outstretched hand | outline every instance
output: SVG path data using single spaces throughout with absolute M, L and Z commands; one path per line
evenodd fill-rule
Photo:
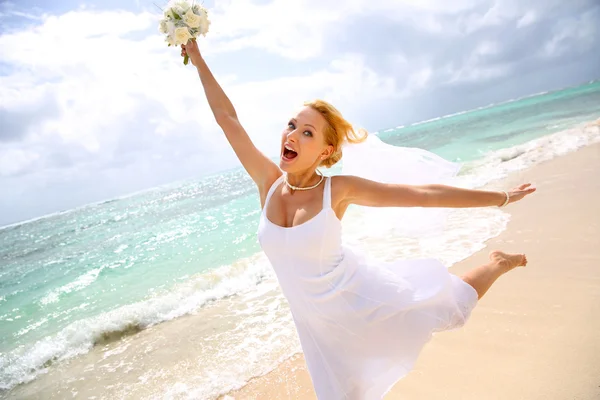
M 201 58 L 200 52 L 197 43 L 195 39 L 191 39 L 184 46 L 182 43 L 181 47 L 182 49 L 181 54 L 183 57 L 188 56 L 193 65 L 197 67 Z
M 519 186 L 508 191 L 509 197 L 509 204 L 512 203 L 516 202 L 522 199 L 526 196 L 536 191 L 536 187 L 531 187 L 531 186 L 532 185 L 529 183 L 520 185 Z

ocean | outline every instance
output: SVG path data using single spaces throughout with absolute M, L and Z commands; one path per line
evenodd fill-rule
M 261 253 L 256 236 L 260 207 L 256 189 L 242 168 L 205 177 L 181 182 L 0 228 L 0 395 L 7 398 L 84 396 L 131 398 L 175 398 L 214 399 L 271 370 L 300 349 L 290 314 L 265 256 Z M 377 132 L 382 140 L 393 145 L 423 148 L 464 165 L 458 178 L 463 186 L 476 187 L 492 183 L 509 174 L 600 141 L 600 127 L 591 123 L 600 118 L 600 80 L 576 87 L 532 96 Z M 359 208 L 351 208 L 344 220 L 345 235 L 374 257 L 387 261 L 396 258 L 437 257 L 450 266 L 485 247 L 485 241 L 505 230 L 510 216 L 498 208 L 451 211 L 442 237 L 423 240 L 398 237 L 384 221 L 365 225 L 366 214 Z M 336 166 L 328 174 L 340 172 Z

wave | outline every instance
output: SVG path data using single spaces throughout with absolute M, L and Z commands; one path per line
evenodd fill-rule
M 114 309 L 92 317 L 73 322 L 57 333 L 38 341 L 31 346 L 0 355 L 0 390 L 9 390 L 16 385 L 30 381 L 43 372 L 53 363 L 86 353 L 95 346 L 105 344 L 136 333 L 150 326 L 194 312 L 208 303 L 243 293 L 249 293 L 273 274 L 265 257 L 262 253 L 206 273 L 195 275 L 166 292 L 156 294 L 146 300 Z M 427 244 L 406 242 L 385 233 L 382 225 L 364 224 L 359 215 L 355 215 L 348 232 L 351 237 L 359 239 L 368 251 L 376 256 L 397 257 L 407 256 L 398 252 L 410 252 L 412 257 L 420 252 L 437 254 L 448 264 L 452 264 L 482 248 L 486 240 L 500 233 L 508 222 L 507 215 L 496 209 L 486 209 L 476 218 L 468 217 L 475 222 L 464 228 L 464 217 L 457 213 L 450 221 L 454 236 L 445 241 Z M 487 153 L 479 160 L 466 164 L 459 178 L 464 185 L 470 187 L 480 187 L 494 180 L 500 179 L 515 171 L 524 169 L 595 143 L 600 143 L 600 119 L 533 140 L 523 144 Z M 81 288 L 93 281 L 101 271 L 93 270 L 81 276 L 75 281 L 58 289 L 57 295 Z M 369 226 L 380 233 L 371 235 L 365 228 Z
M 491 103 L 486 105 L 477 107 L 475 108 L 444 115 L 442 116 L 420 121 L 414 122 L 408 126 L 416 126 L 440 120 L 450 118 L 457 116 L 471 113 L 495 107 L 523 100 L 534 97 L 541 96 L 554 92 L 546 91 L 545 92 L 541 92 L 503 101 L 495 103 Z M 556 91 L 565 90 L 567 88 Z
M 511 216 L 500 209 L 490 206 L 489 208 L 452 210 L 447 219 L 443 237 L 429 240 L 404 238 L 393 234 L 393 220 L 387 212 L 385 219 L 373 221 L 373 215 L 365 213 L 361 208 L 350 208 L 345 219 L 345 239 L 357 243 L 372 256 L 384 260 L 411 257 L 427 257 L 434 253 L 448 267 L 485 248 L 488 240 L 499 235 L 507 226 Z M 487 153 L 481 160 L 467 164 L 464 173 L 459 176 L 465 186 L 472 187 L 480 187 L 493 181 L 504 177 L 514 171 L 524 169 L 595 143 L 600 143 L 600 120 L 533 140 L 524 144 Z M 268 364 L 268 357 L 265 361 L 263 373 L 274 369 L 277 363 Z M 223 385 L 219 394 L 225 394 L 237 387 Z M 245 383 L 261 375 L 257 374 L 250 378 L 239 376 L 238 380 Z M 185 393 L 194 399 L 196 394 L 193 390 Z M 237 384 L 238 388 L 245 384 Z
M 65 215 L 75 210 L 63 210 L 60 211 L 29 219 L 5 225 L 0 227 L 0 231 L 7 230 L 17 229 L 25 225 L 58 216 Z
M 538 92 L 533 94 L 530 94 L 515 98 L 512 98 L 507 100 L 489 104 L 470 109 L 449 114 L 425 120 L 415 122 L 407 125 L 411 127 L 424 124 L 432 122 L 457 116 L 479 111 L 515 102 L 535 97 L 542 96 L 567 90 L 576 88 L 582 85 L 576 85 L 574 86 L 569 86 L 565 87 L 555 90 Z M 404 124 L 395 128 L 388 129 L 381 132 L 387 132 L 395 129 L 399 129 L 404 128 Z M 596 80 L 593 80 L 584 84 L 585 85 L 592 84 L 596 82 Z
M 54 335 L 48 336 L 25 348 L 20 348 L 4 354 L 0 354 L 0 390 L 9 390 L 19 384 L 29 382 L 55 362 L 62 361 L 86 353 L 95 346 L 107 343 L 138 332 L 151 326 L 194 312 L 208 303 L 242 293 L 253 288 L 272 275 L 268 262 L 262 253 L 203 274 L 199 274 L 162 293 L 143 301 L 123 306 L 98 315 L 73 322 Z M 91 274 L 82 277 L 77 284 L 73 283 L 68 288 L 62 287 L 59 291 L 75 290 L 93 278 Z M 54 301 L 54 296 L 47 301 Z
M 94 283 L 104 268 L 105 267 L 100 267 L 91 270 L 85 273 L 77 278 L 73 281 L 66 284 L 65 285 L 54 290 L 49 293 L 39 301 L 42 305 L 46 305 L 57 302 L 61 295 L 82 290 L 83 289 Z
M 471 187 L 480 187 L 492 181 L 506 177 L 510 173 L 528 168 L 532 166 L 572 152 L 589 145 L 600 143 L 600 119 L 581 124 L 575 127 L 544 136 L 519 145 L 486 153 L 481 159 L 468 163 L 459 177 L 462 183 Z

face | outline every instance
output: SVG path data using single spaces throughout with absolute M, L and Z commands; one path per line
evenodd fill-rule
M 333 146 L 325 142 L 325 138 L 323 133 L 327 123 L 324 117 L 317 111 L 308 106 L 302 108 L 294 117 L 289 120 L 286 128 L 283 132 L 282 137 L 280 159 L 280 168 L 288 173 L 301 172 L 315 168 L 326 158 L 333 153 Z

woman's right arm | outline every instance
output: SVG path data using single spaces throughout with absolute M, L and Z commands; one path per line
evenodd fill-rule
M 258 150 L 239 121 L 234 107 L 214 77 L 200 54 L 196 40 L 191 40 L 186 45 L 182 45 L 182 55 L 188 54 L 192 63 L 196 67 L 205 92 L 206 97 L 216 120 L 243 166 L 258 187 L 263 201 L 272 183 L 281 175 L 281 171 L 275 163 Z

